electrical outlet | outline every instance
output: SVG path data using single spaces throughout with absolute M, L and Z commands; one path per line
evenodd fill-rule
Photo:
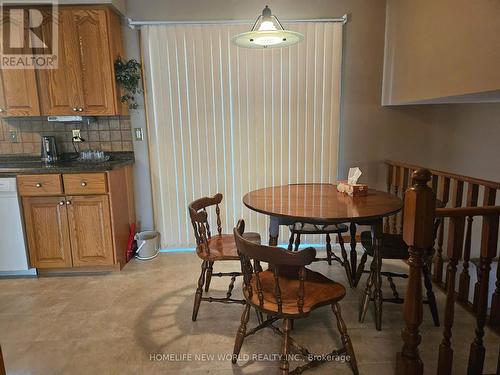
M 81 142 L 80 130 L 78 129 L 74 129 L 73 131 L 72 129 L 72 134 L 73 142 Z
M 18 135 L 17 131 L 13 130 L 10 130 L 9 135 L 9 136 L 11 143 L 19 143 Z

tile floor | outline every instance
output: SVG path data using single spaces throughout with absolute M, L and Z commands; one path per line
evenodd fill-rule
M 242 361 L 234 366 L 224 356 L 232 351 L 242 306 L 202 303 L 197 322 L 191 322 L 192 301 L 201 261 L 192 253 L 168 253 L 146 262 L 134 260 L 120 272 L 103 275 L 75 276 L 0 280 L 0 342 L 2 346 L 8 374 L 202 374 L 277 374 L 277 363 L 268 359 Z M 356 353 L 361 374 L 393 374 L 395 354 L 401 346 L 402 309 L 400 305 L 384 304 L 383 331 L 375 331 L 371 311 L 363 324 L 357 322 L 359 297 L 362 287 L 349 290 L 341 306 Z M 292 336 L 313 351 L 326 353 L 341 344 L 330 308 L 321 308 L 306 320 L 296 322 Z M 457 305 L 452 339 L 455 352 L 454 374 L 464 374 L 469 346 L 474 336 L 474 319 Z M 428 310 L 425 306 L 421 351 L 427 373 L 434 373 L 442 329 L 433 327 Z M 246 338 L 241 355 L 279 353 L 280 339 L 268 329 Z M 488 330 L 485 337 L 487 350 L 486 373 L 494 373 L 500 339 Z M 350 374 L 349 366 L 341 363 L 329 363 L 308 372 L 312 374 Z M 311 267 L 345 284 L 343 270 L 339 265 L 329 266 L 323 261 Z M 213 295 L 224 293 L 227 279 L 214 278 L 212 282 Z M 444 308 L 444 294 L 437 292 L 441 316 Z M 405 266 L 400 262 L 384 266 L 402 271 Z M 229 269 L 232 263 L 227 263 L 218 269 Z M 389 294 L 390 290 L 384 281 L 384 293 Z M 241 282 L 234 288 L 240 295 Z M 252 313 L 250 326 L 257 320 Z

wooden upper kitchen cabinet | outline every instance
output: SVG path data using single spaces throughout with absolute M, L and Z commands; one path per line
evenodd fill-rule
M 42 115 L 118 115 L 126 113 L 127 109 L 120 101 L 120 91 L 116 84 L 114 69 L 114 62 L 118 56 L 123 56 L 122 35 L 119 15 L 107 6 L 60 6 L 58 14 L 58 65 L 57 69 L 38 70 L 39 92 L 42 110 Z M 50 22 L 43 25 L 44 33 L 49 33 L 52 26 Z
M 25 69 L 0 69 L 0 116 L 4 117 L 7 116 L 11 117 L 22 116 L 40 116 L 40 111 L 35 70 L 27 68 Z M 9 17 L 2 16 L 4 22 L 3 26 L 4 30 L 11 29 L 8 24 Z M 5 53 L 9 52 L 4 49 L 3 42 L 0 40 L 0 47 Z M 3 12 L 8 11 L 4 6 Z M 25 48 L 24 50 L 28 53 L 31 52 Z
M 27 241 L 29 247 L 30 263 L 33 267 L 42 268 L 58 268 L 71 267 L 72 263 L 69 230 L 67 216 L 67 210 L 64 197 L 26 197 L 22 199 Z
M 31 116 L 39 116 L 40 112 L 35 75 L 34 69 L 3 69 L 0 74 L 0 116 L 4 117 Z M 4 88 L 10 88 L 7 90 Z
M 70 231 L 71 246 L 73 265 L 75 267 L 91 265 L 113 265 L 114 261 L 111 231 L 111 222 L 108 198 L 105 194 L 95 196 L 70 196 L 66 197 L 68 212 L 68 220 Z

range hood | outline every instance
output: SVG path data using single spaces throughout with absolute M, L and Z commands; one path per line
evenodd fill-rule
M 48 116 L 47 119 L 50 122 L 79 122 L 83 121 L 83 117 L 81 116 Z

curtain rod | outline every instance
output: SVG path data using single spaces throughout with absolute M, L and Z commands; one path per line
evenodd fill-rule
M 183 25 L 218 24 L 252 24 L 256 21 L 252 20 L 211 20 L 189 21 L 135 21 L 127 17 L 127 23 L 130 28 L 138 27 L 148 25 Z M 307 19 L 301 19 L 283 20 L 282 23 L 292 23 L 315 22 L 339 22 L 345 24 L 348 20 L 348 15 L 346 14 L 341 17 L 329 18 Z

